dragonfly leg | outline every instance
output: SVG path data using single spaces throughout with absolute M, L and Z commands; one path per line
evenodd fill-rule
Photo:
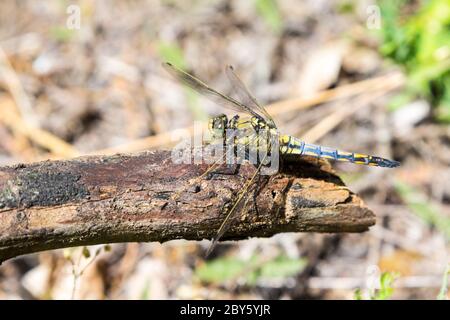
M 235 175 L 238 174 L 241 165 L 239 163 L 234 165 L 232 164 L 227 164 L 227 169 L 231 170 L 231 175 Z
M 235 115 L 229 120 L 228 127 L 228 128 L 233 129 L 237 129 L 238 127 L 239 115 Z
M 269 177 L 264 177 L 260 175 L 258 175 L 258 183 L 257 183 L 255 188 L 254 188 L 252 196 L 253 200 L 253 208 L 255 212 L 256 215 L 259 216 L 259 211 L 257 203 L 257 197 L 260 193 L 261 191 L 267 183 L 269 179 L 267 178 Z M 261 179 L 265 180 L 262 182 L 260 182 Z
M 240 164 L 228 164 L 224 167 L 218 168 L 214 170 L 208 174 L 207 179 L 210 180 L 212 179 L 213 175 L 237 175 L 240 169 Z

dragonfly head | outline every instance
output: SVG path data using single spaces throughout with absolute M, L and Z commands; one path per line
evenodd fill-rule
M 220 115 L 210 119 L 208 125 L 208 127 L 214 138 L 215 137 L 222 137 L 225 135 L 225 131 L 227 128 L 228 119 L 226 115 L 222 114 Z

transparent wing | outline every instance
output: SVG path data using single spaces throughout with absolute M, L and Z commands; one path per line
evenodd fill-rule
M 182 83 L 188 86 L 211 100 L 216 103 L 226 108 L 231 109 L 238 112 L 244 112 L 251 115 L 263 119 L 265 118 L 244 104 L 240 102 L 213 89 L 197 78 L 167 62 L 163 63 L 163 67 L 175 78 Z
M 205 255 L 207 258 L 217 245 L 219 240 L 220 240 L 225 233 L 230 227 L 234 221 L 236 217 L 236 214 L 240 213 L 242 208 L 246 206 L 247 202 L 247 199 L 244 204 L 243 201 L 246 197 L 248 199 L 249 195 L 245 194 L 246 190 L 243 191 L 243 196 L 239 199 L 238 199 L 233 208 L 227 215 L 221 225 L 217 233 L 213 239 Z
M 245 105 L 257 113 L 261 115 L 264 120 L 269 124 L 273 125 L 275 128 L 275 124 L 272 117 L 268 113 L 257 101 L 252 95 L 247 88 L 234 71 L 234 68 L 231 66 L 226 66 L 226 73 L 229 79 L 232 86 L 234 92 L 239 98 L 241 103 Z
M 229 228 L 234 220 L 236 213 L 241 212 L 242 206 L 243 205 L 244 209 L 247 204 L 249 195 L 248 189 L 249 190 L 256 177 L 260 171 L 263 164 L 267 156 L 266 154 L 263 159 L 250 179 L 246 182 L 234 204 L 227 214 L 220 227 L 216 235 L 213 239 L 211 244 L 206 253 L 206 257 L 211 253 L 216 246 L 221 237 L 222 237 Z

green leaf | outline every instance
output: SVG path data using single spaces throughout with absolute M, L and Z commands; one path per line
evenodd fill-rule
M 279 256 L 273 260 L 269 261 L 261 266 L 259 272 L 253 274 L 254 278 L 254 283 L 260 279 L 283 279 L 288 277 L 293 276 L 300 272 L 306 265 L 306 259 L 295 259 L 284 256 Z
M 354 299 L 357 300 L 363 300 L 362 292 L 360 288 L 357 288 L 354 292 Z
M 306 259 L 295 259 L 284 256 L 280 256 L 266 261 L 263 256 L 253 256 L 249 261 L 239 259 L 234 257 L 230 257 L 220 258 L 206 263 L 202 265 L 195 270 L 195 274 L 199 280 L 208 283 L 221 284 L 228 281 L 236 280 L 243 277 L 248 285 L 253 285 L 262 279 L 283 279 L 295 275 L 305 267 L 306 263 Z
M 230 280 L 238 276 L 244 270 L 246 266 L 246 262 L 232 257 L 226 257 L 222 258 L 216 259 L 210 262 L 207 262 L 196 269 L 195 272 L 196 276 L 202 281 L 208 283 L 222 283 L 228 280 Z
M 263 19 L 266 23 L 266 24 L 270 26 L 272 30 L 276 34 L 280 32 L 283 26 L 283 23 L 281 15 L 277 5 L 276 0 L 255 0 L 255 4 L 257 12 Z
M 157 44 L 157 48 L 158 54 L 164 62 L 165 61 L 169 62 L 171 63 L 179 68 L 184 69 L 187 67 L 187 66 L 182 50 L 177 44 L 173 43 L 165 42 L 162 41 Z
M 186 69 L 187 65 L 181 48 L 177 44 L 165 42 L 159 42 L 157 45 L 157 50 L 159 55 L 163 61 L 172 63 L 172 64 L 181 69 Z M 208 116 L 198 103 L 198 94 L 194 91 L 186 87 L 187 102 L 189 109 L 193 116 L 195 120 L 203 121 L 207 120 Z
M 427 201 L 426 197 L 423 193 L 407 184 L 397 180 L 394 184 L 396 190 L 402 199 L 411 210 L 414 213 L 421 218 L 427 223 L 435 227 L 439 230 L 450 240 L 450 219 L 439 213 L 439 211 L 431 204 Z
M 436 117 L 439 121 L 447 123 L 450 123 L 450 77 L 449 77 L 446 82 L 442 84 L 445 88 L 443 91 L 445 92 L 445 96 L 443 96 L 441 104 L 436 108 Z
M 150 298 L 150 282 L 151 281 L 147 280 L 146 281 L 139 298 L 141 300 L 149 300 Z
M 394 291 L 393 284 L 395 280 L 399 277 L 399 274 L 394 272 L 383 272 L 380 277 L 379 282 L 380 280 L 380 288 L 376 290 L 369 293 L 369 298 L 372 300 L 385 300 L 389 299 L 392 295 Z M 361 289 L 357 288 L 354 292 L 354 300 L 364 300 Z
M 62 42 L 68 42 L 74 37 L 75 33 L 76 30 L 65 27 L 55 26 L 57 27 L 51 27 L 49 31 L 50 31 L 50 37 L 51 37 L 56 40 Z
M 351 1 L 340 1 L 337 5 L 337 10 L 339 13 L 346 14 L 354 13 L 355 11 L 355 4 Z
M 444 273 L 443 279 L 440 291 L 437 297 L 438 300 L 445 300 L 447 299 L 448 285 L 448 279 L 450 276 L 450 264 L 448 264 Z
M 450 68 L 450 1 L 433 0 L 418 2 L 419 6 L 415 13 L 406 15 L 405 12 L 411 12 L 412 5 L 403 0 L 397 1 L 383 0 L 379 2 L 383 21 L 380 33 L 382 40 L 380 51 L 385 56 L 390 58 L 396 63 L 403 66 L 408 76 L 408 82 L 406 87 L 407 95 L 418 96 L 428 99 L 433 107 L 439 109 L 435 113 L 437 119 L 446 122 L 450 121 L 444 105 L 450 105 L 448 97 L 450 93 Z M 394 101 L 392 104 L 399 104 Z
M 392 295 L 394 290 L 392 284 L 393 286 L 393 282 L 397 279 L 399 275 L 396 273 L 387 272 L 383 272 L 380 278 L 380 288 L 376 294 L 374 298 L 374 299 L 379 300 L 385 300 L 389 299 Z
M 410 91 L 406 91 L 406 90 L 396 95 L 392 98 L 390 100 L 388 104 L 388 110 L 392 112 L 399 109 L 403 107 L 413 100 L 413 99 L 415 95 Z
M 438 121 L 446 123 L 450 123 L 450 107 L 447 105 L 441 105 L 443 106 L 439 106 L 436 110 L 436 117 Z

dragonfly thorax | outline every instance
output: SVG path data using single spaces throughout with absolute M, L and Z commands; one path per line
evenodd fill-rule
M 248 134 L 249 133 L 249 129 L 253 131 L 252 133 L 259 133 L 263 131 L 269 132 L 276 131 L 276 128 L 272 126 L 263 119 L 258 117 L 254 116 L 250 118 L 242 119 L 237 115 L 236 115 L 230 119 L 224 114 L 222 114 L 217 116 L 210 119 L 208 124 L 208 128 L 212 135 L 217 138 L 222 137 L 226 135 L 226 130 L 233 130 L 238 131 L 240 130 Z
M 259 117 L 255 116 L 248 118 L 240 118 L 238 114 L 229 119 L 226 115 L 222 114 L 209 120 L 209 128 L 211 141 L 223 141 L 224 145 L 228 145 L 230 144 L 244 146 L 246 150 L 259 150 L 262 152 L 270 152 L 274 139 L 278 142 L 278 133 L 276 127 L 271 125 L 272 124 Z
M 265 130 L 272 133 L 274 131 L 276 131 L 276 127 L 273 125 L 272 125 L 265 120 L 255 116 L 253 116 L 250 121 L 252 125 L 256 132 L 261 132 L 259 131 Z

